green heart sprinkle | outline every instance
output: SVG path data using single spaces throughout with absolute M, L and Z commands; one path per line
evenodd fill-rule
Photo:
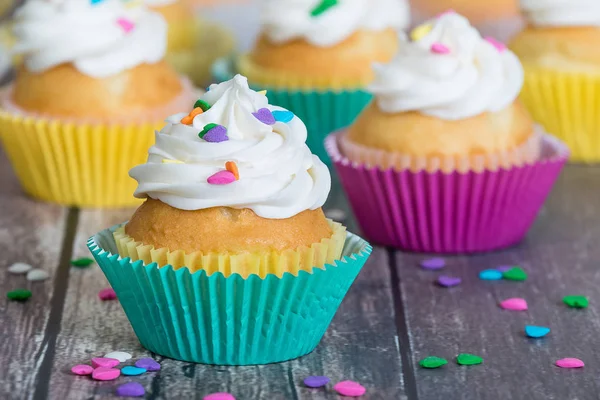
M 71 260 L 71 265 L 78 267 L 87 267 L 94 263 L 94 260 L 90 258 L 82 257 L 84 258 L 74 259 L 76 260 Z
M 589 307 L 588 306 L 588 300 L 585 296 L 579 295 L 571 295 L 563 297 L 563 301 L 568 307 L 572 308 L 576 308 L 580 309 Z
M 456 360 L 457 364 L 462 365 L 475 365 L 482 364 L 484 360 L 480 357 L 476 355 L 466 353 L 462 353 L 457 356 Z
M 514 267 L 504 272 L 503 273 L 503 279 L 515 281 L 524 281 L 526 280 L 528 276 L 527 274 L 522 268 L 518 267 Z
M 203 129 L 198 135 L 202 140 L 204 136 L 207 132 L 214 128 L 218 126 L 218 124 L 214 123 L 210 123 L 206 125 L 205 125 Z
M 448 361 L 442 358 L 441 358 L 434 356 L 430 356 L 423 359 L 419 362 L 419 364 L 422 368 L 433 369 L 438 368 L 448 363 Z
M 7 298 L 11 300 L 18 301 L 24 301 L 31 297 L 32 293 L 31 291 L 24 289 L 17 289 L 7 293 Z
M 338 0 L 322 0 L 321 3 L 316 6 L 311 12 L 311 16 L 314 17 L 318 16 L 322 14 L 332 7 L 338 4 Z
M 210 109 L 212 107 L 205 101 L 200 99 L 196 101 L 194 105 L 194 108 L 200 107 L 203 111 L 204 112 Z

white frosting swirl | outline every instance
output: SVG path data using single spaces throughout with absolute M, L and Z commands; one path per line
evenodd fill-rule
M 306 210 L 320 208 L 324 203 L 330 190 L 331 180 L 328 168 L 306 147 L 307 130 L 303 122 L 296 116 L 289 123 L 277 122 L 273 125 L 268 125 L 260 121 L 252 114 L 262 108 L 273 110 L 284 109 L 269 105 L 266 96 L 249 89 L 246 78 L 238 75 L 229 81 L 212 85 L 202 99 L 212 106 L 209 110 L 195 117 L 191 126 L 179 123 L 186 113 L 173 115 L 167 119 L 168 124 L 156 135 L 156 144 L 150 148 L 148 162 L 133 168 L 129 173 L 139 184 L 134 196 L 142 198 L 148 196 L 180 209 L 194 210 L 220 206 L 251 209 L 258 215 L 265 218 L 279 219 L 288 218 Z M 236 161 L 239 171 L 240 179 L 226 185 L 214 185 L 207 182 L 208 177 L 224 169 L 227 161 Z M 199 138 L 198 134 L 209 122 L 226 126 L 229 140 L 217 143 L 209 143 Z M 163 163 L 163 159 L 182 161 L 184 163 Z
M 82 73 L 97 78 L 107 77 L 144 63 L 155 63 L 163 59 L 166 49 L 166 24 L 161 16 L 138 5 L 131 7 L 119 0 L 103 0 L 94 4 L 89 0 L 28 0 L 17 12 L 14 30 L 17 40 L 15 51 L 24 54 L 26 68 L 33 72 L 40 72 L 64 63 L 72 63 Z
M 600 26 L 600 1 L 596 0 L 520 0 L 521 8 L 526 17 L 532 24 L 542 26 Z
M 407 27 L 409 23 L 409 8 L 406 0 L 338 0 L 338 3 L 317 16 L 312 16 L 311 13 L 323 0 L 264 0 L 262 14 L 263 31 L 272 42 L 279 43 L 285 42 L 295 39 L 303 39 L 316 46 L 325 47 L 332 46 L 344 40 L 360 29 L 379 31 L 389 28 L 402 29 Z
M 487 40 L 483 39 L 476 29 L 471 27 L 467 19 L 455 13 L 448 13 L 426 23 L 431 27 L 431 31 L 415 41 L 410 42 L 402 35 L 399 53 L 388 65 L 375 65 L 376 79 L 369 89 L 375 94 L 377 103 L 381 110 L 391 113 L 413 111 L 447 120 L 456 120 L 472 117 L 485 112 L 497 112 L 507 107 L 517 98 L 523 84 L 524 75 L 522 67 L 517 57 L 506 48 L 497 48 Z M 433 51 L 434 46 L 448 49 L 445 54 Z

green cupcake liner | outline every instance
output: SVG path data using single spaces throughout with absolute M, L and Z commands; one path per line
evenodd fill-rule
M 363 90 L 345 90 L 341 91 L 327 90 L 296 90 L 290 91 L 277 88 L 261 87 L 250 85 L 254 90 L 267 90 L 267 94 L 270 104 L 277 105 L 291 111 L 301 119 L 306 124 L 308 132 L 307 144 L 313 153 L 329 166 L 331 161 L 325 149 L 324 144 L 325 137 L 330 133 L 350 125 L 371 100 L 373 95 Z M 224 58 L 217 61 L 213 66 L 213 77 L 215 81 L 219 82 L 231 79 L 235 73 L 235 61 L 230 58 Z
M 150 351 L 167 357 L 190 362 L 221 365 L 252 365 L 286 361 L 310 353 L 319 343 L 345 295 L 372 251 L 371 246 L 358 236 L 348 233 L 341 260 L 322 269 L 314 268 L 311 274 L 302 270 L 297 277 L 287 273 L 280 278 L 272 274 L 263 279 L 254 274 L 246 279 L 236 274 L 226 277 L 218 272 L 209 276 L 203 271 L 192 273 L 186 268 L 175 270 L 170 266 L 158 268 L 155 262 L 145 266 L 142 261 L 131 262 L 130 258 L 123 259 L 118 256 L 113 234 L 119 225 L 99 232 L 88 240 L 88 247 L 113 288 L 141 344 Z

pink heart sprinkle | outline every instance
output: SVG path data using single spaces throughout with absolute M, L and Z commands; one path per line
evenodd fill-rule
M 121 372 L 119 369 L 109 368 L 103 367 L 99 367 L 94 370 L 92 374 L 92 378 L 96 380 L 106 381 L 111 380 L 113 380 L 119 377 Z
M 132 21 L 126 18 L 120 18 L 117 20 L 117 24 L 119 24 L 123 30 L 124 32 L 128 33 L 135 28 L 135 23 Z
M 210 176 L 207 180 L 209 184 L 218 185 L 224 185 L 229 184 L 235 181 L 236 181 L 235 176 L 233 173 L 227 170 L 223 170 L 216 173 Z
M 107 368 L 112 368 L 118 365 L 119 365 L 120 361 L 116 359 L 111 358 L 97 357 L 98 358 L 93 358 L 91 361 L 93 367 L 96 368 L 102 367 Z
M 104 301 L 117 299 L 117 297 L 115 291 L 111 288 L 106 288 L 101 290 L 100 290 L 98 294 L 99 298 Z
M 582 360 L 575 358 L 563 358 L 563 359 L 556 360 L 555 365 L 561 368 L 580 368 L 584 367 L 584 363 Z
M 527 303 L 524 299 L 520 298 L 510 298 L 505 300 L 500 303 L 500 307 L 507 310 L 518 311 L 524 311 L 528 309 L 528 307 Z
M 504 52 L 506 49 L 506 45 L 498 40 L 492 37 L 488 37 L 490 36 L 486 37 L 485 36 L 485 40 L 495 47 L 499 52 Z
M 431 46 L 431 51 L 436 54 L 446 54 L 450 53 L 450 49 L 446 46 L 444 44 L 438 43 L 433 43 Z
M 334 390 L 343 396 L 356 397 L 361 396 L 367 391 L 364 387 L 357 382 L 348 380 L 346 381 L 342 381 L 338 383 L 334 386 Z
M 216 393 L 213 393 L 203 397 L 203 400 L 235 400 L 234 396 L 228 393 L 220 392 Z
M 71 368 L 71 372 L 77 375 L 81 375 L 81 376 L 85 375 L 89 375 L 93 373 L 94 368 L 88 365 L 77 365 Z

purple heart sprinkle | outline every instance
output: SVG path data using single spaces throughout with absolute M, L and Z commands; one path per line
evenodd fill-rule
M 273 125 L 276 121 L 272 113 L 269 109 L 265 108 L 261 108 L 256 112 L 252 114 L 260 121 L 265 124 L 269 125 Z
M 161 368 L 160 364 L 151 358 L 142 358 L 138 360 L 137 360 L 135 364 L 136 367 L 145 369 L 148 371 L 157 371 Z
M 445 267 L 445 260 L 442 258 L 429 258 L 431 259 L 426 259 L 421 261 L 420 264 L 423 269 L 431 270 L 435 270 L 440 269 Z
M 505 272 L 513 268 L 513 266 L 500 266 L 495 269 L 500 272 Z
M 140 397 L 145 395 L 145 391 L 143 386 L 137 382 L 128 382 L 117 387 L 116 391 L 116 395 L 122 397 Z
M 443 287 L 451 287 L 459 285 L 462 281 L 462 279 L 457 277 L 444 276 L 440 276 L 437 280 L 437 284 Z
M 304 384 L 308 387 L 313 388 L 317 388 L 325 386 L 330 380 L 328 377 L 324 376 L 310 376 L 304 379 Z
M 229 140 L 228 136 L 227 135 L 227 130 L 224 126 L 220 125 L 217 125 L 217 126 L 209 130 L 203 137 L 204 140 L 208 142 L 217 143 Z

